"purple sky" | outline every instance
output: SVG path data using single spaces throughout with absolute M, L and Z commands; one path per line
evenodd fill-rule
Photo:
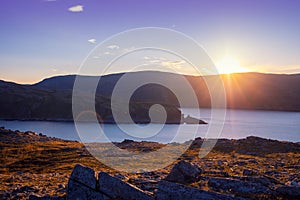
M 252 71 L 282 73 L 300 73 L 300 1 L 296 0 L 204 0 L 108 0 L 58 0 L 54 1 L 38 0 L 2 0 L 0 10 L 0 22 L 1 26 L 0 37 L 0 79 L 24 83 L 32 83 L 47 77 L 59 74 L 71 74 L 76 73 L 82 61 L 97 44 L 114 34 L 133 28 L 153 26 L 173 29 L 184 33 L 193 38 L 204 47 L 213 60 L 217 62 L 227 54 L 238 60 L 240 65 Z M 79 12 L 72 12 L 67 9 L 79 5 L 83 6 L 83 10 Z M 96 44 L 87 41 L 91 38 L 96 38 Z

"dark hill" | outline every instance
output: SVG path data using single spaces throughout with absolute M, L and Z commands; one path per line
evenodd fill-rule
M 227 75 L 221 75 L 225 87 L 227 98 L 227 108 L 240 109 L 271 110 L 288 111 L 300 111 L 300 74 L 287 75 L 283 74 L 242 73 Z M 177 105 L 178 103 L 171 92 L 165 88 L 152 85 L 143 87 L 137 91 L 132 98 L 133 100 L 140 101 L 154 101 L 165 104 Z M 41 87 L 46 89 L 61 90 L 72 90 L 75 78 L 75 75 L 70 75 L 68 76 L 62 76 L 46 79 L 32 86 Z M 204 80 L 202 77 L 190 76 L 185 76 L 196 92 L 199 102 L 200 107 L 210 107 L 210 97 Z M 102 77 L 97 92 L 97 94 L 110 98 L 113 89 L 116 83 L 123 74 L 117 74 L 107 75 Z M 175 84 L 179 75 L 170 73 L 156 72 L 134 72 L 129 74 L 133 79 L 137 78 L 141 78 L 145 76 L 162 76 L 167 80 Z M 211 81 L 216 78 L 215 76 L 210 76 L 206 78 Z M 148 95 L 153 93 L 154 90 L 156 95 Z M 92 79 L 96 77 L 88 77 Z M 180 84 L 178 88 L 182 88 Z
M 38 83 L 31 85 L 22 85 L 8 82 L 0 81 L 0 118 L 5 119 L 9 119 L 68 120 L 72 120 L 72 90 L 76 75 L 67 75 L 48 78 Z M 227 107 L 235 109 L 248 109 L 290 111 L 300 111 L 300 74 L 291 75 L 250 73 L 239 73 L 241 74 L 221 75 L 225 88 L 227 97 Z M 168 111 L 169 123 L 177 122 L 180 117 L 180 113 L 176 107 L 180 105 L 174 94 L 168 89 L 156 84 L 149 84 L 138 88 L 131 98 L 130 110 L 132 115 L 136 121 L 141 120 L 145 123 L 149 122 L 148 110 L 151 105 L 158 103 L 164 105 Z M 96 96 L 96 109 L 107 122 L 113 123 L 110 107 L 110 99 L 114 86 L 123 74 L 122 73 L 103 76 L 98 86 Z M 210 107 L 210 96 L 203 77 L 191 76 L 184 76 L 191 84 L 197 96 L 200 107 Z M 143 79 L 143 77 L 162 77 L 171 83 L 176 83 L 180 75 L 176 74 L 160 72 L 135 72 L 129 73 L 130 79 Z M 188 99 L 189 96 L 180 84 L 176 85 L 180 90 L 183 97 Z M 211 82 L 217 77 L 209 76 L 205 78 Z M 99 77 L 85 76 L 88 81 Z M 125 95 L 129 92 L 125 90 L 119 96 Z

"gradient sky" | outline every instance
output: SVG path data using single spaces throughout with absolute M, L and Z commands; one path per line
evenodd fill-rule
M 241 66 L 251 71 L 274 73 L 300 73 L 300 1 L 295 0 L 177 0 L 34 0 L 1 0 L 0 15 L 0 23 L 1 27 L 0 34 L 0 79 L 22 83 L 32 83 L 51 76 L 61 74 L 75 74 L 82 61 L 98 43 L 115 34 L 133 28 L 154 26 L 174 29 L 190 36 L 203 46 L 214 61 L 219 62 L 226 54 L 235 58 Z M 87 41 L 93 38 L 97 40 L 94 44 Z M 73 12 L 69 10 L 73 6 Z M 79 5 L 83 6 L 81 10 Z

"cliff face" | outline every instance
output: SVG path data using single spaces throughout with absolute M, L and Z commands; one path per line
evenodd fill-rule
M 72 120 L 72 92 L 75 75 L 48 78 L 34 85 L 23 85 L 0 81 L 0 118 L 5 119 L 37 119 L 41 120 L 48 119 Z M 243 74 L 221 75 L 226 92 L 227 100 L 227 107 L 235 109 L 252 109 L 269 110 L 292 111 L 300 111 L 300 74 L 294 75 L 283 75 L 250 73 Z M 156 84 L 151 84 L 140 87 L 131 98 L 130 113 L 134 121 L 142 123 L 148 123 L 150 119 L 148 115 L 149 107 L 154 104 L 163 104 L 168 113 L 167 123 L 178 123 L 181 117 L 181 113 L 177 108 L 179 105 L 177 98 L 169 89 Z M 123 74 L 114 74 L 101 77 L 96 94 L 96 110 L 104 122 L 110 123 L 114 123 L 110 107 L 110 99 L 114 86 Z M 210 107 L 210 96 L 205 81 L 213 82 L 217 78 L 214 76 L 204 77 L 184 76 L 191 84 L 197 96 L 200 107 Z M 169 73 L 157 72 L 135 72 L 128 75 L 133 79 L 138 77 L 140 79 L 146 76 L 160 76 L 172 83 L 176 84 L 179 75 Z M 189 101 L 190 96 L 181 85 L 178 85 L 182 97 Z M 121 96 L 127 94 L 127 91 L 122 91 Z M 98 77 L 85 77 L 91 79 Z

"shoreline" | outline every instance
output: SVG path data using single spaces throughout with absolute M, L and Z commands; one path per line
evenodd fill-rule
M 188 140 L 182 141 L 166 142 L 155 140 L 143 140 L 128 138 L 124 138 L 110 141 L 116 143 L 121 142 L 125 140 L 133 140 L 137 142 L 152 142 L 164 144 L 175 143 L 181 144 L 187 142 L 191 141 L 198 138 L 206 139 L 211 140 L 238 140 L 245 139 L 249 137 L 253 137 L 260 138 L 268 140 L 272 140 L 280 142 L 297 143 L 295 144 L 300 143 L 300 140 L 294 141 L 296 140 L 290 140 L 278 139 L 270 137 L 264 137 L 259 135 L 255 135 L 251 134 L 253 135 L 247 135 L 243 137 L 229 137 L 209 138 L 197 136 Z M 23 130 L 12 128 L 8 128 L 4 125 L 0 124 L 0 128 L 8 129 L 9 130 L 13 132 L 17 131 L 22 132 L 31 132 L 37 134 L 41 134 L 51 138 L 54 138 L 69 141 L 73 141 L 82 142 L 79 136 L 75 133 L 79 138 L 78 139 L 74 138 L 75 139 L 52 136 L 46 133 L 35 131 L 31 131 L 27 129 L 21 129 Z M 11 122 L 9 121 L 26 122 L 51 122 L 53 121 L 29 121 L 23 120 L 25 121 L 15 120 L 4 120 L 0 119 L 0 123 L 2 121 L 6 121 Z M 53 122 L 61 123 L 67 123 L 74 124 L 74 122 L 59 122 L 55 121 Z M 92 123 L 94 122 L 79 122 L 85 124 Z M 173 125 L 175 126 L 179 124 L 167 124 L 168 126 Z M 94 142 L 85 142 L 85 144 L 89 144 L 94 143 Z M 117 125 L 115 124 L 105 124 L 108 125 Z M 194 124 L 184 124 L 187 125 L 196 125 Z M 106 143 L 104 142 L 95 142 L 97 143 Z
M 161 144 L 173 144 L 171 143 L 177 144 L 181 144 L 193 141 L 198 139 L 211 140 L 229 140 L 233 141 L 244 140 L 248 138 L 256 138 L 273 141 L 281 142 L 285 143 L 289 143 L 300 144 L 300 141 L 295 141 L 283 140 L 271 138 L 262 137 L 257 135 L 249 135 L 245 137 L 233 138 L 228 138 L 224 137 L 216 138 L 196 137 L 195 138 L 179 142 L 173 141 L 175 142 L 164 142 L 152 140 L 136 140 L 128 138 L 125 138 L 121 140 L 117 141 L 112 141 L 109 143 L 120 143 L 124 141 L 143 142 L 149 142 Z M 23 131 L 21 131 L 17 129 L 13 130 L 0 125 L 0 131 L 4 129 L 8 131 L 14 132 L 18 132 L 23 133 L 29 132 L 35 135 L 42 135 L 46 137 L 52 138 L 60 140 L 69 141 L 74 141 L 78 142 L 83 143 L 81 140 L 60 138 L 61 137 L 50 136 L 46 134 L 42 133 L 38 133 L 34 131 L 27 130 Z M 106 142 L 84 142 L 84 144 L 91 144 L 95 143 L 104 144 L 108 142 Z M 83 123 L 91 123 L 89 122 L 80 122 Z M 178 125 L 176 124 L 167 124 L 170 125 Z M 0 120 L 1 122 L 1 118 Z

